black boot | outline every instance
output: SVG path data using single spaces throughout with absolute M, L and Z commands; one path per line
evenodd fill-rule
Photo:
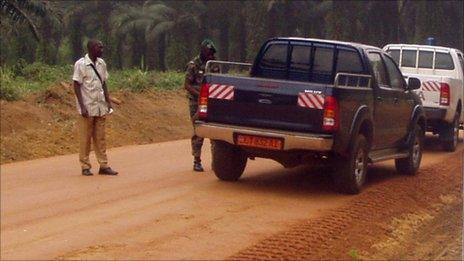
M 199 157 L 195 157 L 194 163 L 193 166 L 193 170 L 197 172 L 203 172 L 204 170 L 201 163 L 201 159 Z

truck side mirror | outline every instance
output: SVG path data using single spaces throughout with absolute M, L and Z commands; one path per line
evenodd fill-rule
M 408 89 L 410 90 L 414 90 L 419 89 L 421 85 L 421 81 L 418 78 L 410 77 L 408 79 Z

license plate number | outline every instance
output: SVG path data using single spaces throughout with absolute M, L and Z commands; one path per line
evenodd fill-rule
M 283 141 L 282 139 L 266 137 L 257 136 L 249 135 L 237 134 L 236 144 L 239 145 L 266 149 L 281 150 L 283 147 Z

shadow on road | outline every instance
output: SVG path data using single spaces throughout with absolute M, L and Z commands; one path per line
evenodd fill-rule
M 220 182 L 221 186 L 227 184 L 228 188 L 238 189 L 242 192 L 264 193 L 281 194 L 287 197 L 296 196 L 294 197 L 307 196 L 317 196 L 338 195 L 343 196 L 344 194 L 338 192 L 331 178 L 329 171 L 321 167 L 302 166 L 297 168 L 276 170 L 263 172 L 249 173 L 245 172 L 238 182 Z M 399 176 L 396 172 L 394 166 L 384 166 L 370 165 L 367 180 L 364 188 L 367 188 L 382 183 Z

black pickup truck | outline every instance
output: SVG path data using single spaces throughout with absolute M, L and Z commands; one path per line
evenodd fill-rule
M 198 118 L 194 123 L 197 136 L 212 139 L 212 169 L 220 180 L 235 181 L 242 175 L 248 158 L 262 157 L 278 161 L 285 167 L 293 167 L 300 164 L 310 164 L 316 161 L 333 166 L 332 176 L 337 187 L 344 193 L 358 193 L 364 184 L 368 164 L 395 158 L 397 171 L 411 175 L 415 174 L 420 166 L 426 122 L 420 99 L 411 91 L 420 87 L 420 81 L 416 78 L 409 78 L 407 84 L 396 64 L 387 53 L 376 47 L 354 43 L 302 38 L 275 38 L 264 43 L 249 71 L 249 75 L 245 76 L 207 72 L 213 64 L 234 64 L 229 62 L 211 61 L 206 66 L 204 81 L 200 90 Z

